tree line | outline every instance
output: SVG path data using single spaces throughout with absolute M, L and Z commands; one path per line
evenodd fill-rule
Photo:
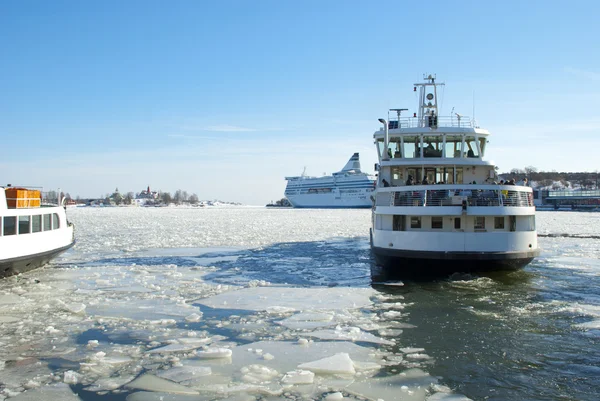
M 498 174 L 500 178 L 505 179 L 515 178 L 517 181 L 526 178 L 531 182 L 533 181 L 537 183 L 537 187 L 551 187 L 557 189 L 564 187 L 576 186 L 587 189 L 598 189 L 600 182 L 598 171 L 592 172 L 570 172 L 544 171 L 539 171 L 535 166 L 528 166 L 521 169 L 517 168 L 510 169 L 510 172 Z

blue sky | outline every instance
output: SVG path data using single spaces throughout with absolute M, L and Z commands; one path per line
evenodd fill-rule
M 46 191 L 59 187 L 76 197 L 100 197 L 115 190 L 138 192 L 146 187 L 173 192 L 181 188 L 204 199 L 219 199 L 259 205 L 283 197 L 286 176 L 300 174 L 305 166 L 311 176 L 340 170 L 353 152 L 360 152 L 363 169 L 372 172 L 376 156 L 371 136 L 390 107 L 417 108 L 412 86 L 428 71 L 446 83 L 440 115 L 449 115 L 451 110 L 472 116 L 474 97 L 476 120 L 492 133 L 487 156 L 503 171 L 532 165 L 542 170 L 593 171 L 600 169 L 600 113 L 599 5 L 592 1 L 574 1 L 567 4 L 548 1 L 454 2 L 342 1 L 95 1 L 4 1 L 0 3 L 0 145 L 3 149 L 0 170 L 5 184 L 43 186 Z

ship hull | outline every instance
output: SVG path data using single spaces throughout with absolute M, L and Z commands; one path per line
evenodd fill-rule
M 72 247 L 76 243 L 73 241 L 69 244 L 60 248 L 34 254 L 22 256 L 4 260 L 0 260 L 0 278 L 3 278 L 22 273 L 36 269 L 45 265 L 51 260 Z
M 347 196 L 334 192 L 323 194 L 311 194 L 287 195 L 287 199 L 294 208 L 369 208 L 373 205 L 370 196 L 372 191 L 361 189 L 362 193 L 356 194 L 352 194 L 352 196 Z
M 372 251 L 376 264 L 396 275 L 409 277 L 440 276 L 449 275 L 455 273 L 486 273 L 500 271 L 513 271 L 521 269 L 530 263 L 535 257 L 539 255 L 539 251 L 518 252 L 442 252 L 397 250 L 372 247 Z

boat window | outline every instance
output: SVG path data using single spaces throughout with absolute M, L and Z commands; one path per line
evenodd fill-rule
M 433 216 L 431 219 L 431 228 L 434 229 L 443 229 L 443 217 L 439 216 Z
M 458 158 L 461 156 L 462 136 L 458 135 L 459 136 L 446 135 L 446 157 L 451 158 L 455 157 Z
M 476 140 L 474 136 L 467 136 L 465 139 L 465 147 L 464 152 L 466 152 L 466 157 L 470 158 L 474 158 L 479 157 L 479 153 L 475 142 Z
M 485 216 L 476 216 L 475 218 L 475 222 L 474 229 L 477 230 L 485 230 Z
M 384 152 L 383 154 L 384 146 L 384 140 L 382 139 L 378 139 L 377 142 L 377 149 L 381 160 L 383 158 Z
M 420 139 L 417 135 L 416 137 L 404 137 L 404 158 L 420 158 Z
M 54 213 L 53 216 L 52 220 L 53 224 L 53 229 L 59 229 L 60 227 L 60 222 L 58 214 Z
M 421 217 L 419 216 L 411 216 L 411 228 L 414 229 L 420 229 L 421 227 Z
M 516 216 L 509 216 L 510 231 L 512 232 L 516 231 Z
M 439 136 L 434 136 L 430 137 L 424 137 L 424 157 L 442 157 L 442 147 L 443 145 Z
M 36 215 L 32 216 L 32 232 L 34 233 L 42 231 L 42 215 Z
M 479 138 L 480 144 L 481 153 L 481 157 L 484 157 L 485 155 L 485 146 L 487 142 L 486 138 Z
M 535 216 L 527 216 L 527 231 L 534 231 L 536 230 L 535 223 Z
M 463 182 L 463 169 L 461 166 L 460 168 L 456 168 L 456 182 L 453 183 L 455 184 L 462 184 Z
M 503 230 L 505 226 L 505 220 L 504 216 L 500 217 L 495 217 L 494 220 L 494 228 L 497 229 Z
M 404 231 L 405 220 L 405 216 L 403 215 L 394 215 L 393 218 L 393 231 Z
M 391 185 L 394 186 L 398 186 L 405 185 L 405 181 L 403 177 L 403 173 L 401 168 L 399 167 L 392 167 L 391 170 L 392 179 Z
M 401 144 L 399 140 L 398 141 L 392 142 L 389 143 L 390 153 L 392 158 L 401 158 L 402 154 L 401 149 Z
M 8 235 L 15 235 L 16 233 L 16 217 L 14 216 L 8 216 L 3 218 L 3 235 L 7 236 Z
M 454 228 L 458 230 L 461 229 L 461 219 L 460 217 L 456 217 L 454 220 Z
M 19 225 L 19 234 L 26 234 L 30 233 L 30 224 L 31 216 L 20 216 L 18 217 Z
M 43 229 L 44 231 L 48 231 L 52 229 L 51 222 L 51 214 L 44 214 L 43 217 Z

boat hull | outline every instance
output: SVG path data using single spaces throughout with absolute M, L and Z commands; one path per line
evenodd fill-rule
M 71 243 L 63 247 L 39 253 L 12 258 L 10 259 L 0 260 L 0 278 L 3 278 L 33 270 L 43 266 L 51 260 L 70 248 L 76 243 L 73 240 Z
M 401 250 L 372 247 L 372 252 L 375 259 L 375 263 L 394 275 L 410 277 L 439 276 L 449 275 L 455 273 L 486 273 L 500 271 L 513 271 L 521 269 L 530 263 L 533 259 L 539 255 L 539 250 L 534 250 L 522 252 L 446 252 Z
M 365 190 L 361 189 L 362 192 L 357 194 L 353 193 L 348 195 L 344 194 L 340 194 L 336 191 L 326 194 L 312 194 L 290 195 L 286 196 L 292 207 L 297 208 L 372 208 L 372 202 L 370 198 L 372 190 Z

